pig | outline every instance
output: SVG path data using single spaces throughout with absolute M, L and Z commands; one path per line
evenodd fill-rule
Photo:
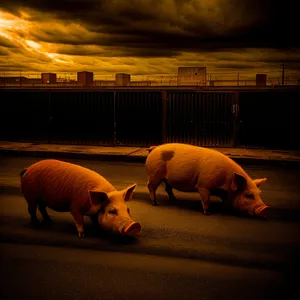
M 235 211 L 244 212 L 254 216 L 265 217 L 269 207 L 265 205 L 261 199 L 259 188 L 268 178 L 251 179 L 240 165 L 239 165 L 227 156 L 217 150 L 180 143 L 168 143 L 157 146 L 151 146 L 148 150 L 148 155 L 145 164 L 148 176 L 148 187 L 151 201 L 153 205 L 158 205 L 156 198 L 156 190 L 163 181 L 165 185 L 165 189 L 171 201 L 176 199 L 173 193 L 173 189 L 184 192 L 199 192 L 204 214 L 208 214 L 210 195 L 219 196 L 226 207 Z
M 40 223 L 36 214 L 38 208 L 45 224 L 53 223 L 47 212 L 46 207 L 58 212 L 70 212 L 76 225 L 79 238 L 84 238 L 84 216 L 89 216 L 93 222 L 99 224 L 101 228 L 115 234 L 128 235 L 134 236 L 141 231 L 141 225 L 131 218 L 129 209 L 126 202 L 131 200 L 136 183 L 122 190 L 118 191 L 103 177 L 99 174 L 82 166 L 54 159 L 46 159 L 35 163 L 23 170 L 20 174 L 20 181 L 21 191 L 27 203 L 32 225 L 39 225 Z

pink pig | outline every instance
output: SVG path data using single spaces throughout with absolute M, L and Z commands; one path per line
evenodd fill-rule
M 252 180 L 243 169 L 238 164 L 228 157 L 220 152 L 215 150 L 186 144 L 174 143 L 168 143 L 158 146 L 153 146 L 148 149 L 149 153 L 145 164 L 148 174 L 148 187 L 152 204 L 157 205 L 155 193 L 159 185 L 163 182 L 165 183 L 165 189 L 171 200 L 175 199 L 172 189 L 184 192 L 199 192 L 204 213 L 207 214 L 210 200 L 210 195 L 214 195 L 222 197 L 224 202 L 235 210 L 248 212 L 250 215 L 265 216 L 268 208 L 261 200 L 259 186 L 267 180 L 266 178 Z
M 129 209 L 126 202 L 132 198 L 133 191 L 137 185 L 135 184 L 123 190 L 118 191 L 103 177 L 97 173 L 81 166 L 57 160 L 47 159 L 35 163 L 20 173 L 21 190 L 28 204 L 28 211 L 31 217 L 31 221 L 33 225 L 39 224 L 36 213 L 38 207 L 44 222 L 48 223 L 52 222 L 46 210 L 46 207 L 59 212 L 71 212 L 76 225 L 79 237 L 84 237 L 84 215 L 89 216 L 93 221 L 98 223 L 104 229 L 116 233 L 127 235 L 136 235 L 141 229 L 140 224 L 133 221 L 129 213 Z

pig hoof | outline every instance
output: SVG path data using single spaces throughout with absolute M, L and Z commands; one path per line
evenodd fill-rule
M 84 232 L 79 232 L 78 234 L 79 238 L 84 238 Z
M 157 206 L 158 204 L 157 200 L 152 200 L 150 197 L 150 201 L 153 206 Z
M 204 215 L 211 215 L 211 213 L 207 211 L 204 211 Z

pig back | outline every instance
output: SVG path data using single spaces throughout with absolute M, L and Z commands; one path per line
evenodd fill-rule
M 227 189 L 228 182 L 232 177 L 233 171 L 237 170 L 241 173 L 241 168 L 227 156 L 216 150 L 187 144 L 173 143 L 159 145 L 149 153 L 147 160 L 148 173 L 158 175 L 157 170 L 164 169 L 164 177 L 170 184 L 174 188 L 180 191 L 196 191 L 196 185 L 210 189 L 212 188 L 223 187 Z
M 107 192 L 115 191 L 115 189 L 104 177 L 93 171 L 78 165 L 56 160 L 44 160 L 31 165 L 21 179 L 21 190 L 26 199 L 30 199 L 43 200 L 47 206 L 57 211 L 69 211 L 72 204 L 76 203 L 77 206 L 88 208 L 89 206 L 89 199 L 88 190 L 95 189 Z

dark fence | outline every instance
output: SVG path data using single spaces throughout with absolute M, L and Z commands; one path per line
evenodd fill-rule
M 127 92 L 115 92 L 115 115 L 116 129 L 116 145 L 140 146 L 158 144 L 162 141 L 162 92 L 149 92 L 129 91 Z
M 169 92 L 167 100 L 167 142 L 179 142 L 205 146 L 226 147 L 234 147 L 234 134 L 236 122 L 235 106 L 236 102 L 236 93 L 196 92 Z
M 239 93 L 238 136 L 239 145 L 245 147 L 257 147 L 273 149 L 300 149 L 299 143 L 300 105 L 300 89 L 296 90 L 258 91 L 241 92 Z
M 300 89 L 294 89 L 225 91 L 175 90 L 131 90 L 127 89 L 119 90 L 79 90 L 53 89 L 46 90 L 26 89 L 6 89 L 0 90 L 0 140 L 56 143 L 63 144 L 79 144 L 117 146 L 137 146 L 145 147 L 166 142 L 182 142 L 201 146 L 222 147 L 253 147 L 287 149 L 299 149 L 297 138 L 298 128 Z
M 50 128 L 49 123 L 49 106 L 48 93 L 38 91 L 34 93 L 27 91 L 16 90 L 12 91 L 0 91 L 0 122 L 1 128 L 0 130 L 1 140 L 8 140 L 17 141 L 21 140 L 30 141 L 44 142 L 48 141 L 48 137 Z
M 112 145 L 114 142 L 114 94 L 107 92 L 100 93 L 94 92 L 70 92 L 64 91 L 62 92 L 53 92 L 49 93 L 49 109 L 51 122 L 49 140 L 53 143 L 76 144 L 86 144 L 95 145 L 99 144 L 106 145 Z

